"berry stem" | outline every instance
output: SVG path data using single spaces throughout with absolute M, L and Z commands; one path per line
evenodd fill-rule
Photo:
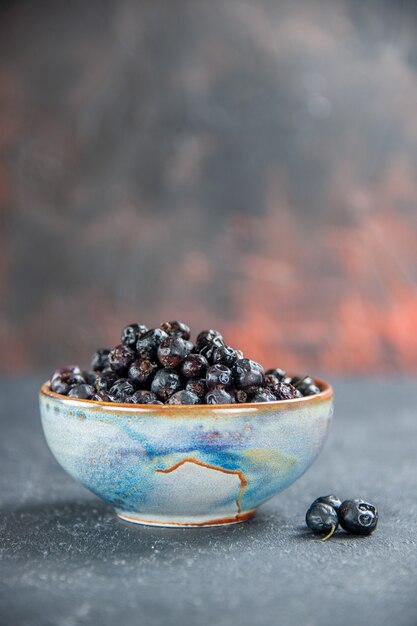
M 323 542 L 330 538 L 334 533 L 336 529 L 336 525 L 332 525 L 332 527 L 329 533 L 323 538 L 322 537 L 322 542 Z

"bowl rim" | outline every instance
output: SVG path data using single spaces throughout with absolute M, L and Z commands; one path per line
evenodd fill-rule
M 136 411 L 152 413 L 154 415 L 158 413 L 189 412 L 198 412 L 205 413 L 213 411 L 214 412 L 224 409 L 244 410 L 253 409 L 270 409 L 279 408 L 281 411 L 285 406 L 294 407 L 298 405 L 312 404 L 323 401 L 330 400 L 334 394 L 332 386 L 327 382 L 316 377 L 311 376 L 314 382 L 321 390 L 318 394 L 285 400 L 278 400 L 269 402 L 217 404 L 209 405 L 205 404 L 187 405 L 174 405 L 164 404 L 160 405 L 144 404 L 137 404 L 110 402 L 73 398 L 53 392 L 50 388 L 50 379 L 41 385 L 39 393 L 40 397 L 44 397 L 56 400 L 69 407 L 79 408 L 80 406 L 93 409 L 108 409 L 116 411 L 126 411 L 130 413 Z

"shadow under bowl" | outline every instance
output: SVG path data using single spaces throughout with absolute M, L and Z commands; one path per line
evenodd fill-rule
M 95 494 L 114 507 L 118 516 L 126 521 L 159 526 L 204 526 L 237 523 L 251 518 L 259 505 L 287 487 L 306 471 L 318 455 L 325 441 L 333 413 L 333 390 L 327 382 L 313 379 L 320 389 L 320 394 L 291 400 L 265 403 L 219 405 L 136 405 L 73 399 L 51 392 L 48 381 L 40 388 L 40 411 L 46 440 L 55 458 L 68 473 Z

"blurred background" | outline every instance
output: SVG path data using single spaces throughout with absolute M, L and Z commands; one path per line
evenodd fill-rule
M 184 319 L 196 331 L 209 326 L 221 330 L 227 340 L 263 363 L 301 371 L 355 374 L 417 370 L 417 3 L 386 0 L 258 0 L 254 2 L 222 0 L 3 1 L 0 6 L 0 368 L 7 373 L 44 372 L 68 361 L 86 365 L 95 347 L 116 345 L 122 326 L 137 320 L 153 327 L 166 319 Z

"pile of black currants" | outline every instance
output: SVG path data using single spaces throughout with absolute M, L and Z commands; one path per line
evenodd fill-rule
M 323 541 L 327 540 L 337 529 L 339 525 L 347 532 L 351 534 L 362 535 L 370 535 L 376 528 L 378 520 L 378 511 L 374 505 L 361 499 L 354 499 L 342 501 L 337 497 L 333 495 L 328 495 L 316 499 L 309 508 L 306 514 L 306 524 L 315 534 L 324 535 Z
M 198 334 L 194 344 L 190 339 L 191 333 L 188 325 L 180 321 L 163 322 L 158 328 L 149 329 L 142 324 L 130 324 L 123 329 L 120 344 L 112 349 L 99 348 L 93 355 L 91 365 L 92 370 L 83 371 L 77 366 L 64 367 L 55 371 L 51 379 L 51 391 L 74 398 L 100 401 L 139 404 L 161 404 L 182 405 L 268 402 L 293 399 L 316 394 L 321 391 L 309 376 L 290 377 L 282 370 L 277 368 L 265 371 L 262 365 L 244 356 L 241 351 L 226 345 L 221 334 L 215 330 L 204 330 Z

